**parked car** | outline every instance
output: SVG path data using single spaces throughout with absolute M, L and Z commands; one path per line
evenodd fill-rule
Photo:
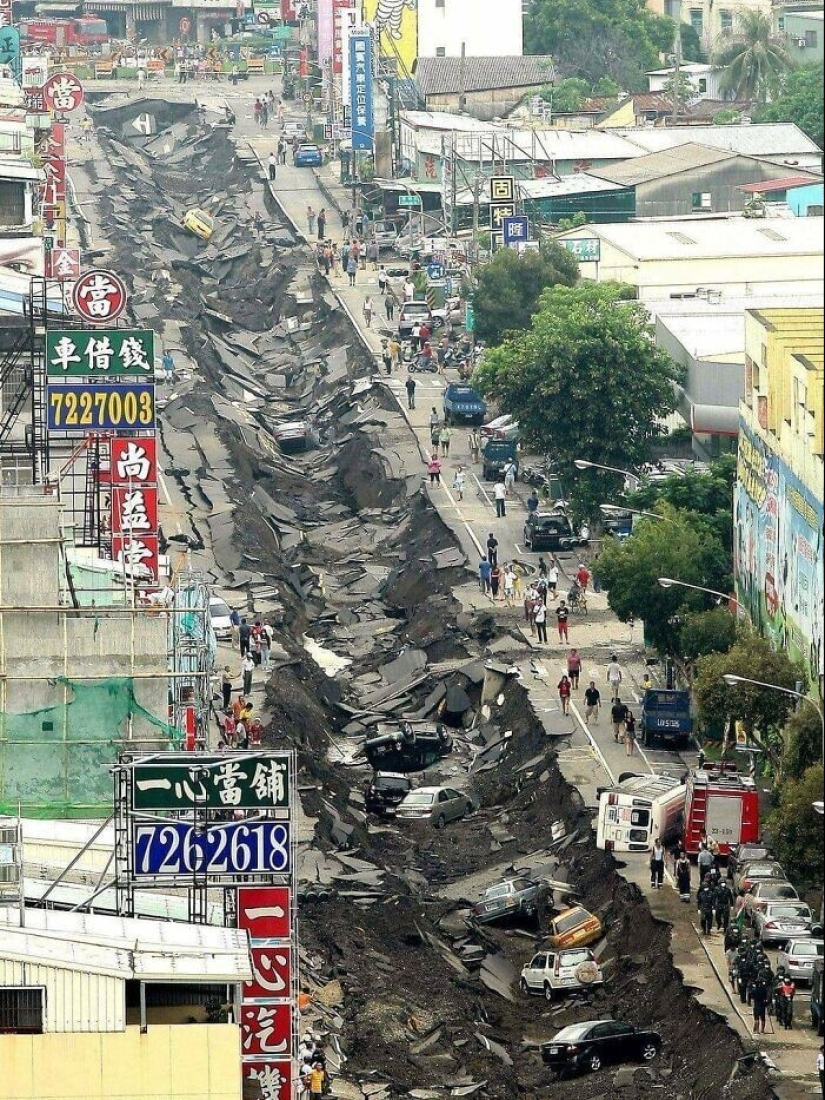
M 448 822 L 460 819 L 473 812 L 475 808 L 473 800 L 468 794 L 449 787 L 431 786 L 416 789 L 407 794 L 399 805 L 397 811 L 398 820 L 413 820 L 430 822 L 435 828 L 444 828 Z
M 435 327 L 432 311 L 427 301 L 410 301 L 402 303 L 398 317 L 398 335 L 401 340 L 410 339 L 414 328 L 426 322 L 434 332 Z
M 520 466 L 517 442 L 513 439 L 488 438 L 481 445 L 482 471 L 482 478 L 487 481 L 497 480 L 504 475 L 507 468 L 511 464 L 515 466 L 515 476 L 518 477 Z
M 369 239 L 374 240 L 379 245 L 379 251 L 390 250 L 394 250 L 398 239 L 398 231 L 396 227 L 392 222 L 386 221 L 373 222 L 368 233 Z
M 810 1010 L 811 1014 L 811 1024 L 819 1036 L 823 1035 L 825 1020 L 825 1009 L 823 1005 L 823 970 L 825 963 L 824 958 L 818 958 L 814 961 L 811 985 Z
M 449 424 L 480 424 L 487 412 L 486 403 L 472 387 L 464 383 L 450 382 L 443 393 L 443 413 L 445 421 Z
M 600 920 L 581 906 L 574 906 L 564 910 L 551 920 L 548 939 L 551 947 L 558 949 L 586 946 L 601 938 L 603 930 Z
M 574 1024 L 564 1028 L 549 1042 L 542 1045 L 542 1057 L 545 1064 L 558 1071 L 560 1076 L 566 1072 L 585 1071 L 596 1072 L 605 1065 L 629 1061 L 650 1062 L 658 1056 L 661 1048 L 661 1038 L 657 1032 L 638 1028 L 617 1020 L 598 1020 Z
M 745 864 L 751 862 L 773 860 L 773 853 L 767 845 L 761 842 L 747 842 L 738 845 L 731 849 L 728 859 L 727 870 L 728 877 L 732 879 L 739 868 Z
M 780 864 L 774 861 L 759 861 L 740 865 L 734 876 L 734 885 L 736 889 L 741 889 L 747 892 L 758 881 L 764 879 L 772 879 L 780 881 L 787 881 L 785 873 Z
M 779 901 L 767 903 L 764 909 L 756 909 L 753 914 L 753 925 L 756 936 L 765 944 L 774 943 L 781 943 L 796 937 L 803 938 L 809 934 L 813 919 L 811 909 L 803 902 L 786 902 Z
M 519 422 L 509 413 L 496 418 L 481 426 L 480 433 L 482 440 L 491 439 L 517 441 L 520 437 Z
M 186 212 L 183 218 L 182 223 L 187 230 L 205 241 L 210 239 L 214 231 L 214 220 L 208 212 L 200 208 L 192 208 Z
M 323 163 L 323 156 L 318 146 L 313 144 L 300 144 L 297 149 L 294 156 L 293 162 L 296 167 L 321 167 Z
M 231 610 L 225 601 L 218 597 L 209 597 L 209 612 L 212 628 L 218 640 L 231 640 L 232 636 Z
M 744 905 L 747 916 L 752 920 L 753 912 L 757 909 L 764 909 L 766 904 L 770 901 L 796 901 L 800 899 L 796 890 L 790 883 L 770 878 L 757 881 L 745 896 Z
M 389 772 L 377 772 L 367 784 L 365 792 L 365 807 L 367 812 L 382 816 L 395 816 L 398 806 L 412 789 L 413 785 L 409 777 L 405 774 Z
M 585 947 L 551 952 L 540 952 L 521 970 L 520 987 L 524 994 L 543 994 L 549 1002 L 557 992 L 569 992 L 598 985 L 603 983 L 603 974 L 590 949 Z
M 567 515 L 562 512 L 537 511 L 529 515 L 524 524 L 523 537 L 525 548 L 532 551 L 549 550 L 566 550 L 587 543 L 587 539 L 576 534 Z
M 546 902 L 549 890 L 545 884 L 536 882 L 526 878 L 511 878 L 495 884 L 487 889 L 473 908 L 473 916 L 479 923 L 486 923 L 518 915 L 537 916 Z
M 301 142 L 305 140 L 307 136 L 305 125 L 299 122 L 292 121 L 286 122 L 283 126 L 282 133 L 285 139 L 290 141 L 297 136 Z
M 777 970 L 782 966 L 785 971 L 795 982 L 801 981 L 812 983 L 816 959 L 822 960 L 825 949 L 825 943 L 822 939 L 804 938 L 802 939 L 792 939 L 787 942 L 779 953 L 777 959 Z

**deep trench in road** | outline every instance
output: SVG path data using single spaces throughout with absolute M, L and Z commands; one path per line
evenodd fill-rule
M 619 877 L 612 856 L 595 848 L 589 809 L 560 776 L 554 753 L 517 677 L 504 677 L 500 695 L 482 706 L 479 669 L 498 630 L 492 615 L 463 613 L 451 590 L 468 576 L 454 556 L 456 543 L 427 500 L 418 466 L 404 462 L 403 447 L 413 453 L 413 435 L 389 391 L 371 380 L 372 365 L 347 320 L 268 196 L 265 209 L 257 168 L 239 159 L 227 133 L 204 128 L 194 112 L 178 128 L 173 152 L 151 154 L 99 126 L 99 175 L 117 173 L 118 189 L 102 197 L 102 221 L 114 246 L 113 266 L 130 281 L 137 319 L 176 328 L 195 367 L 191 378 L 176 385 L 162 416 L 164 471 L 190 506 L 182 534 L 212 557 L 215 580 L 253 600 L 267 587 L 278 590 L 278 603 L 267 616 L 277 628 L 276 667 L 266 686 L 267 744 L 297 746 L 304 811 L 315 824 L 309 868 L 340 856 L 353 873 L 302 882 L 300 925 L 305 985 L 314 992 L 320 1027 L 339 1034 L 346 1079 L 390 1086 L 383 1095 L 471 1095 L 498 1100 L 559 1094 L 570 1097 L 768 1098 L 772 1090 L 725 1021 L 698 1004 L 671 963 L 668 926 L 653 920 L 642 893 Z M 447 684 L 466 689 L 472 717 L 442 769 L 454 784 L 480 748 L 500 743 L 471 777 L 481 808 L 448 828 L 378 826 L 364 815 L 362 790 L 369 769 L 348 762 L 370 724 L 359 701 L 384 682 L 379 671 L 402 654 L 425 654 L 422 674 L 384 714 L 433 714 Z M 509 979 L 529 959 L 542 937 L 536 925 L 470 928 L 461 880 L 530 859 L 535 853 L 605 925 L 604 987 L 552 1003 L 524 997 Z M 651 1065 L 611 1068 L 555 1086 L 541 1063 L 537 1045 L 568 1023 L 612 1016 L 660 1031 L 662 1056 Z M 271 440 L 274 421 L 308 419 L 318 433 L 318 446 L 304 455 L 284 457 Z M 209 244 L 179 228 L 185 207 L 208 203 L 217 216 L 217 233 Z M 328 677 L 303 648 L 304 635 L 352 661 L 340 675 Z M 265 216 L 263 237 L 252 226 L 256 208 Z M 298 272 L 306 272 L 306 287 L 296 290 Z

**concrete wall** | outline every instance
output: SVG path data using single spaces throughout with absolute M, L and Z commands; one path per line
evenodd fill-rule
M 522 0 L 418 0 L 418 57 L 439 57 L 439 50 L 444 50 L 444 56 L 460 56 L 464 44 L 467 57 L 493 57 L 521 56 L 523 51 Z
M 464 97 L 465 103 L 464 112 L 472 116 L 485 121 L 506 116 L 528 95 L 536 94 L 542 85 L 529 87 L 507 88 L 467 92 Z M 427 96 L 426 104 L 428 110 L 455 112 L 460 110 L 460 94 L 456 92 Z
M 241 1100 L 241 1085 L 239 1029 L 231 1024 L 174 1026 L 154 1025 L 143 1036 L 134 1026 L 119 1034 L 22 1035 L 0 1035 L 0 1100 L 132 1100 Z

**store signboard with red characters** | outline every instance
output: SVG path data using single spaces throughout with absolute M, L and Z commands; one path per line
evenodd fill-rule
M 156 580 L 159 574 L 157 459 L 156 441 L 154 437 L 133 438 L 117 436 L 111 440 L 111 521 L 113 558 L 128 566 L 145 566 Z
M 246 1089 L 266 1100 L 293 1100 L 295 1086 L 292 1069 L 297 1031 L 297 977 L 294 964 L 297 957 L 292 885 L 239 886 L 237 897 L 237 926 L 249 934 L 253 979 L 242 986 L 241 1021 L 243 1073 Z

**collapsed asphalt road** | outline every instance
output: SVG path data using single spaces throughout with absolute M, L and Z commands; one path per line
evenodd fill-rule
M 265 208 L 258 184 L 224 132 L 203 130 L 194 112 L 146 142 L 99 129 L 100 143 L 119 188 L 102 202 L 115 252 L 112 265 L 132 283 L 134 317 L 179 340 L 181 371 L 163 414 L 164 471 L 187 510 L 179 540 L 192 547 L 192 564 L 276 625 L 275 670 L 266 688 L 267 744 L 295 743 L 300 752 L 302 800 L 315 832 L 301 853 L 303 987 L 313 995 L 311 1013 L 342 1054 L 341 1096 L 481 1097 L 498 1100 L 549 1095 L 551 1086 L 537 1047 L 566 1023 L 612 1016 L 661 1031 L 663 1055 L 651 1066 L 612 1068 L 556 1087 L 567 1097 L 725 1097 L 757 1100 L 772 1095 L 759 1067 L 737 1062 L 743 1051 L 724 1022 L 696 1004 L 669 961 L 669 928 L 653 921 L 643 897 L 616 874 L 611 856 L 594 849 L 589 810 L 561 778 L 549 744 L 516 677 L 484 659 L 496 629 L 491 615 L 459 615 L 451 587 L 465 580 L 464 558 L 421 492 L 421 474 L 406 421 L 388 391 L 376 382 L 344 315 L 275 209 Z M 516 976 L 541 939 L 535 925 L 472 928 L 465 918 L 480 889 L 513 865 L 569 883 L 572 896 L 601 918 L 607 935 L 598 948 L 606 985 L 552 1005 L 520 995 Z M 428 721 L 440 714 L 449 689 L 467 696 L 454 719 L 455 750 L 426 776 L 472 789 L 481 809 L 440 832 L 423 825 L 378 826 L 363 813 L 364 737 L 403 716 Z M 304 455 L 282 455 L 272 435 L 278 422 L 310 420 L 319 444 Z M 206 244 L 182 231 L 179 217 L 192 205 L 207 205 L 217 218 L 216 235 Z M 265 221 L 262 236 L 252 226 L 256 210 Z

